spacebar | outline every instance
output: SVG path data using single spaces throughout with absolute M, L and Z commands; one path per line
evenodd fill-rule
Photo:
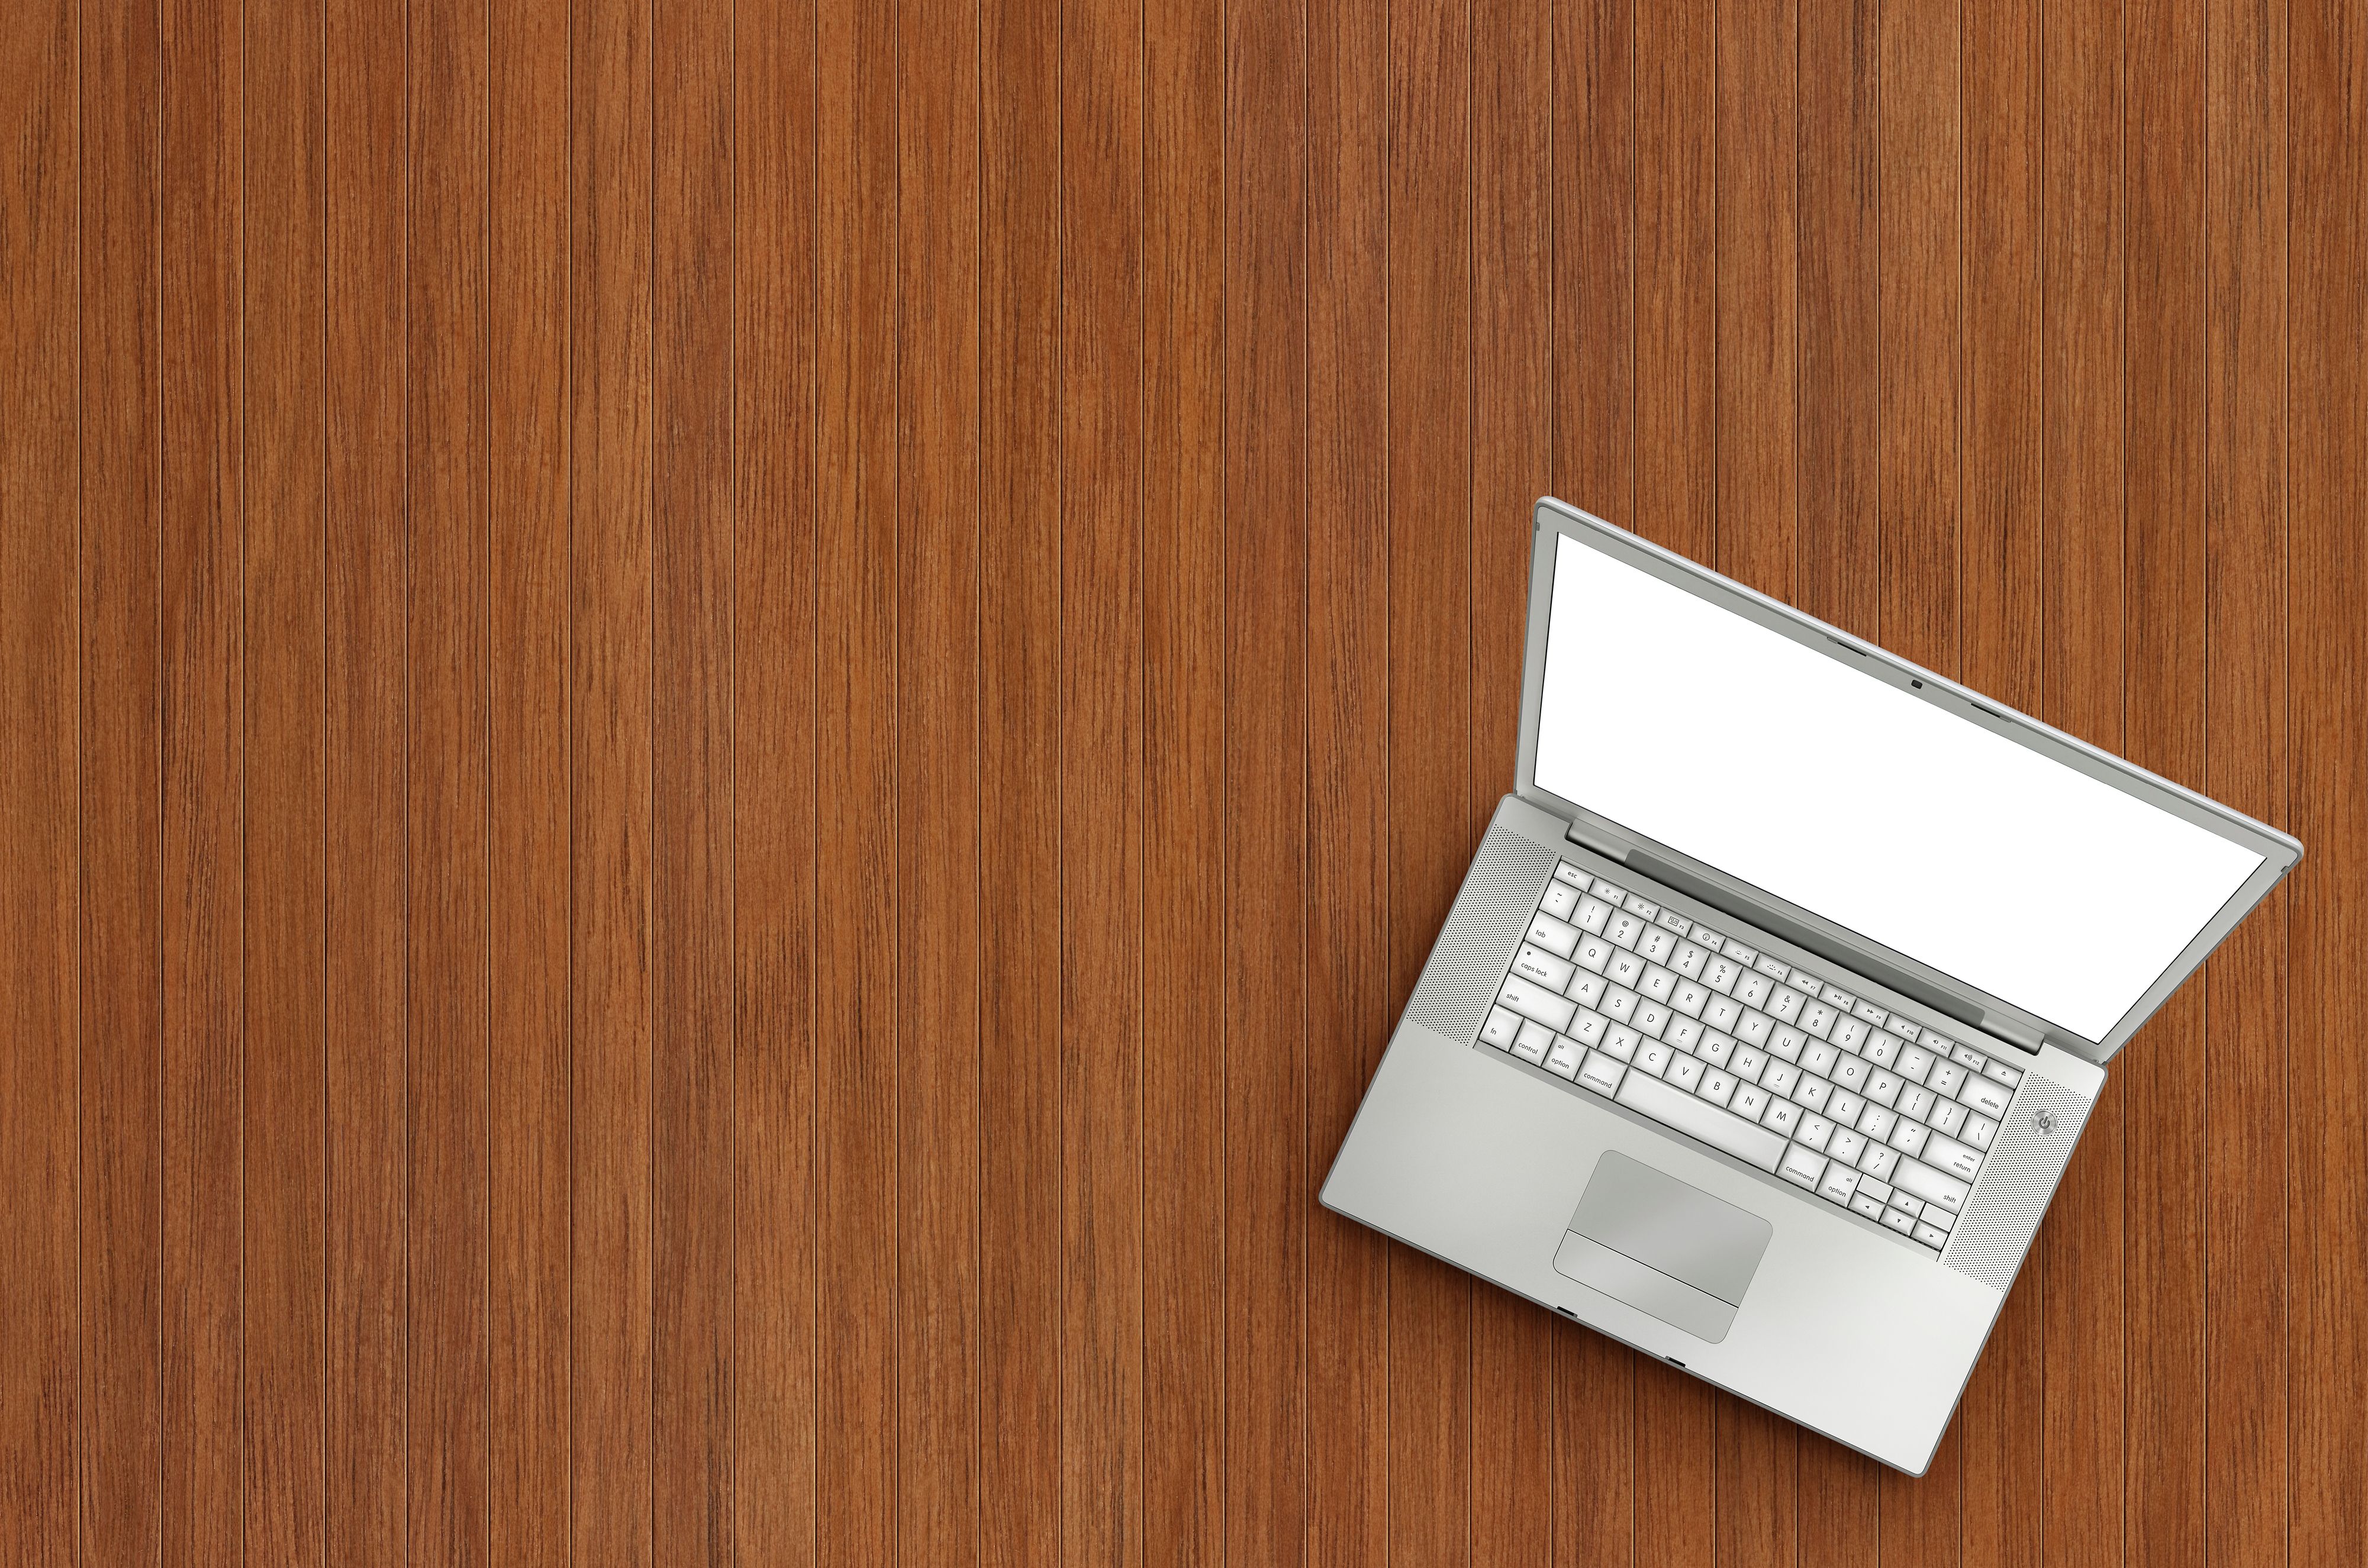
M 1770 1173 L 1776 1172 L 1787 1142 L 1783 1137 L 1635 1070 L 1629 1071 L 1615 1096 L 1617 1102 Z

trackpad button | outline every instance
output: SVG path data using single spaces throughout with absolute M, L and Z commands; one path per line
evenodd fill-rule
M 1773 1233 L 1769 1221 L 1615 1151 L 1601 1155 L 1560 1243 L 1554 1263 L 1556 1271 L 1714 1344 L 1724 1339 Z

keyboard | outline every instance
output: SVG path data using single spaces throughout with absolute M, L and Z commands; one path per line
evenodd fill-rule
M 1959 1221 L 2021 1078 L 2021 1071 L 1776 957 L 1565 861 L 1557 865 L 1482 1028 L 1480 1040 L 1863 1218 L 1938 1256 Z

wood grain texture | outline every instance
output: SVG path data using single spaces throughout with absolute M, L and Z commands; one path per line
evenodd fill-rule
M 15 1251 L 0 1289 L 0 1558 L 31 1563 L 2351 1563 L 2367 1558 L 2367 1074 L 2352 1043 L 2367 873 L 2368 24 L 2335 0 L 1566 2 L 637 1 L 27 0 L 0 17 L 0 1205 Z M 1904 1478 L 1320 1210 L 1313 1199 L 1513 762 L 1531 501 L 1549 490 L 2299 835 L 2309 858 L 2131 1047 L 1926 1478 Z

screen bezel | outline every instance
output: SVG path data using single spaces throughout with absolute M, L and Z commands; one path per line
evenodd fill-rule
M 1963 1021 L 2022 1044 L 2044 1040 L 2097 1063 L 2107 1061 L 2302 857 L 2302 846 L 2292 837 L 1990 699 L 1549 496 L 1535 507 L 1517 788 L 1521 798 L 1572 821 L 1583 838 L 1626 858 L 1639 853 L 1700 885 L 1682 889 L 1734 907 L 1736 913 L 1908 994 L 1930 1000 Z M 1611 821 L 1537 785 L 1535 768 L 1556 551 L 1563 538 L 1611 557 L 1840 663 L 2261 855 L 2262 862 L 2101 1040 L 2089 1040 L 1952 976 Z

